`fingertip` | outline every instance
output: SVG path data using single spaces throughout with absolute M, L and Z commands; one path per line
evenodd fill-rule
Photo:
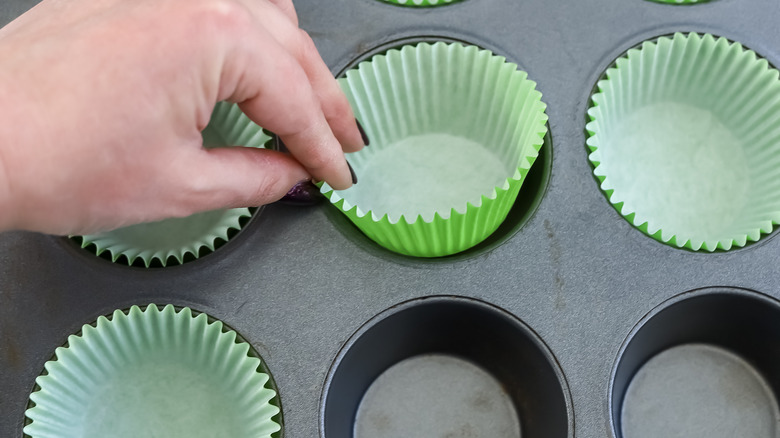
M 334 190 L 344 190 L 348 189 L 357 183 L 358 179 L 357 175 L 350 163 L 345 158 L 343 165 L 339 166 L 339 177 L 336 179 L 324 179 Z

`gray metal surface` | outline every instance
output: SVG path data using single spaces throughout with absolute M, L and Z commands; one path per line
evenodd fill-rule
M 423 355 L 401 361 L 384 372 L 371 386 L 361 402 L 355 422 L 355 438 L 390 438 L 420 436 L 437 437 L 441 436 L 450 437 L 477 435 L 499 438 L 520 438 L 520 426 L 515 408 L 498 381 L 487 372 L 467 361 L 445 355 Z
M 537 211 L 518 232 L 499 246 L 478 254 L 431 263 L 394 256 L 370 244 L 329 212 L 327 204 L 308 209 L 274 205 L 263 210 L 235 239 L 212 255 L 178 267 L 147 270 L 117 266 L 81 250 L 62 238 L 17 232 L 0 234 L 0 437 L 21 437 L 28 395 L 46 360 L 80 326 L 116 309 L 149 302 L 189 306 L 224 321 L 243 335 L 264 358 L 278 385 L 283 406 L 286 438 L 318 437 L 321 401 L 327 374 L 340 349 L 364 323 L 387 308 L 410 299 L 434 295 L 459 295 L 487 301 L 517 316 L 539 335 L 556 357 L 568 384 L 573 406 L 574 436 L 592 438 L 611 436 L 608 397 L 611 370 L 625 338 L 644 315 L 669 298 L 689 290 L 713 286 L 742 287 L 780 298 L 780 241 L 770 236 L 755 245 L 725 253 L 695 253 L 666 246 L 633 229 L 610 205 L 593 178 L 585 147 L 585 113 L 591 91 L 599 76 L 620 53 L 646 39 L 676 31 L 710 32 L 742 43 L 780 66 L 780 3 L 776 0 L 720 0 L 689 7 L 668 6 L 641 0 L 467 0 L 458 4 L 425 10 L 394 7 L 375 0 L 295 0 L 303 28 L 310 32 L 327 63 L 336 73 L 364 53 L 393 40 L 423 36 L 450 37 L 483 46 L 518 63 L 537 84 L 548 106 L 553 150 L 551 179 Z M 4 24 L 34 4 L 33 0 L 0 0 L 0 24 Z
M 767 382 L 744 359 L 725 350 L 706 345 L 694 344 L 674 347 L 659 354 L 646 363 L 635 376 L 627 392 L 622 411 L 622 428 L 624 436 L 636 438 L 670 437 L 711 438 L 751 437 L 760 438 L 776 436 L 779 415 L 776 400 Z

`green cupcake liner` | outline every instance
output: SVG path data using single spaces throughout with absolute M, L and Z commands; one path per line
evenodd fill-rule
M 445 256 L 465 250 L 484 240 L 500 225 L 513 205 L 524 179 L 540 150 L 546 130 L 545 106 L 535 85 L 517 66 L 486 50 L 459 44 L 420 44 L 391 50 L 360 64 L 339 81 L 372 141 L 371 146 L 348 156 L 349 161 L 361 180 L 349 190 L 335 191 L 324 183 L 321 190 L 366 235 L 384 247 L 402 254 L 423 257 Z
M 769 233 L 780 220 L 780 179 L 777 174 L 780 164 L 780 84 L 777 71 L 755 53 L 725 39 L 708 35 L 678 33 L 673 36 L 646 42 L 621 57 L 598 84 L 598 92 L 593 96 L 587 125 L 589 156 L 602 189 L 615 208 L 632 224 L 655 239 L 676 247 L 709 251 L 731 249 L 759 239 L 763 233 Z
M 445 5 L 459 2 L 465 0 L 380 0 L 389 3 L 402 6 L 413 7 L 426 7 L 441 6 Z
M 98 256 L 108 250 L 112 261 L 117 262 L 121 260 L 132 266 L 138 259 L 148 268 L 155 260 L 160 266 L 165 266 L 174 261 L 179 264 L 214 251 L 219 244 L 228 240 L 235 231 L 240 230 L 244 221 L 251 216 L 251 210 L 246 208 L 216 210 L 200 213 L 183 218 L 175 218 L 149 223 L 135 225 L 97 234 L 81 236 L 81 247 L 93 250 Z M 215 107 L 208 125 L 202 133 L 204 147 L 211 148 L 228 146 L 265 147 L 270 138 L 260 127 L 255 124 L 234 104 L 220 102 Z
M 224 330 L 221 321 L 210 323 L 206 314 L 194 316 L 188 307 L 177 312 L 171 304 L 160 310 L 153 304 L 142 310 L 135 305 L 126 313 L 116 309 L 111 319 L 100 317 L 95 325 L 84 325 L 80 335 L 70 335 L 66 346 L 55 349 L 55 358 L 45 363 L 45 373 L 35 380 L 39 388 L 29 398 L 34 405 L 25 412 L 30 421 L 23 432 L 34 438 L 73 437 L 187 437 L 270 437 L 281 428 L 272 418 L 279 414 L 279 408 L 273 404 L 276 392 L 266 387 L 270 377 L 259 370 L 261 360 L 249 355 L 249 344 L 238 342 L 235 331 Z

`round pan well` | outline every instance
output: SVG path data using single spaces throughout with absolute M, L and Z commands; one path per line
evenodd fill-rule
M 492 411 L 473 416 L 480 422 L 436 424 L 436 430 L 446 431 L 453 426 L 464 426 L 478 432 L 485 429 L 488 422 L 499 422 L 509 426 L 516 420 L 523 438 L 571 438 L 573 431 L 572 407 L 567 383 L 553 355 L 536 333 L 518 319 L 502 310 L 486 303 L 461 297 L 430 297 L 403 303 L 386 311 L 367 323 L 349 340 L 333 364 L 326 383 L 321 412 L 321 433 L 325 438 L 344 437 L 361 438 L 354 433 L 361 430 L 363 418 L 358 414 L 367 410 L 377 416 L 377 409 L 384 409 L 383 416 L 394 421 L 393 427 L 406 428 L 413 419 L 405 419 L 407 404 L 374 403 L 376 388 L 389 388 L 393 385 L 407 385 L 402 388 L 392 388 L 401 393 L 414 391 L 419 378 L 438 369 L 442 382 L 453 382 L 459 376 L 469 375 L 472 387 L 489 390 L 484 400 L 494 400 Z M 465 404 L 446 399 L 448 392 L 440 386 L 437 390 L 427 387 L 425 396 L 416 401 L 424 400 L 429 404 L 418 403 L 415 408 L 436 416 L 435 408 L 430 403 L 454 403 L 462 409 Z M 513 412 L 517 419 L 507 420 L 507 412 Z M 489 388 L 501 388 L 505 395 L 497 391 Z M 514 436 L 510 426 L 508 436 Z

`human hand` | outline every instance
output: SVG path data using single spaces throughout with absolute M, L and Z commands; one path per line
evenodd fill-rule
M 349 104 L 307 34 L 299 29 L 292 0 L 46 0 L 0 30 L 0 181 L 0 229 L 24 229 L 59 234 L 80 234 L 219 208 L 260 205 L 280 199 L 296 182 L 314 178 L 341 190 L 351 185 L 351 176 L 343 152 L 357 152 L 364 144 Z M 270 150 L 237 147 L 205 150 L 199 132 L 206 126 L 216 101 L 235 101 L 253 121 L 280 136 L 293 156 Z

